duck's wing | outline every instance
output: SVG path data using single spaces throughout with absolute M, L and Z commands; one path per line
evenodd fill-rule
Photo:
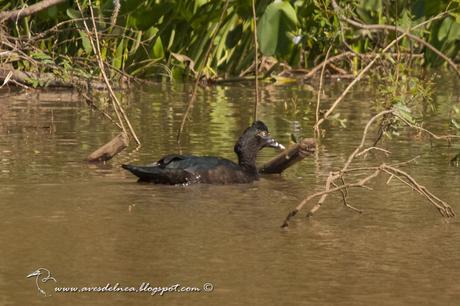
M 147 181 L 152 182 L 158 184 L 171 184 L 169 185 L 184 184 L 190 182 L 194 178 L 193 174 L 184 169 L 172 169 L 166 168 L 156 165 L 148 166 L 124 165 L 121 166 L 139 178 L 140 181 Z
M 199 157 L 192 156 L 171 154 L 165 156 L 158 161 L 151 164 L 142 166 L 130 165 L 122 165 L 122 168 L 126 169 L 139 178 L 140 181 L 147 181 L 159 184 L 169 184 L 173 185 L 191 183 L 196 182 L 199 176 L 195 173 L 195 169 L 190 167 L 194 164 L 201 163 L 196 161 Z
M 156 164 L 161 167 L 166 167 L 171 164 L 173 164 L 177 162 L 183 161 L 194 156 L 180 155 L 175 154 L 171 154 L 165 156 L 155 163 Z
M 204 156 L 182 155 L 169 155 L 158 161 L 158 165 L 167 169 L 182 169 L 186 170 L 191 173 L 201 173 L 199 172 L 214 170 L 212 169 L 223 167 L 236 171 L 240 170 L 240 167 L 235 163 L 227 159 L 218 157 L 210 156 Z
M 153 164 L 145 166 L 126 165 L 122 165 L 123 168 L 128 170 L 135 175 L 142 181 L 149 181 L 160 184 L 176 184 L 199 183 L 224 184 L 235 183 L 245 183 L 254 180 L 245 175 L 237 164 L 229 160 L 219 157 L 180 155 L 168 155 Z
M 175 156 L 165 167 L 165 169 L 183 169 L 192 176 L 188 178 L 188 182 L 212 184 L 226 184 L 247 183 L 254 180 L 254 177 L 249 176 L 242 171 L 239 165 L 227 159 L 218 157 L 208 156 Z

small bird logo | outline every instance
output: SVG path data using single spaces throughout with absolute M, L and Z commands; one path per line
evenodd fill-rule
M 26 276 L 28 278 L 35 277 L 35 281 L 37 289 L 40 293 L 46 296 L 47 296 L 46 292 L 39 286 L 39 281 L 43 282 L 41 283 L 46 283 L 47 281 L 52 280 L 55 282 L 57 282 L 55 278 L 51 276 L 51 273 L 48 269 L 44 268 L 40 268 L 35 271 L 31 273 Z

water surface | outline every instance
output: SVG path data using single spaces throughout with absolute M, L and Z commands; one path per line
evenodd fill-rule
M 105 165 L 93 165 L 82 162 L 85 157 L 116 134 L 112 124 L 88 108 L 77 95 L 69 92 L 5 93 L 0 102 L 0 201 L 2 229 L 0 233 L 0 305 L 110 305 L 152 305 L 456 305 L 460 297 L 460 227 L 457 221 L 444 219 L 422 198 L 395 180 L 386 186 L 386 177 L 378 178 L 372 185 L 374 191 L 352 190 L 349 202 L 365 211 L 360 215 L 344 208 L 338 196 L 331 196 L 313 219 L 296 218 L 287 231 L 279 228 L 286 214 L 309 194 L 321 190 L 328 172 L 339 168 L 359 142 L 363 126 L 371 116 L 372 86 L 362 86 L 349 95 L 338 111 L 347 121 L 347 129 L 336 122 L 326 123 L 327 133 L 318 153 L 287 170 L 282 176 L 267 176 L 252 184 L 228 186 L 161 186 L 137 183 L 134 177 L 120 168 L 121 163 L 148 163 L 165 154 L 177 152 L 216 155 L 234 159 L 233 146 L 239 135 L 251 122 L 253 88 L 242 85 L 211 87 L 202 91 L 191 114 L 180 148 L 174 140 L 191 87 L 186 84 L 158 84 L 143 88 L 135 88 L 121 97 L 143 144 L 138 151 L 132 146 Z M 405 169 L 460 213 L 459 169 L 449 164 L 449 159 L 457 153 L 460 146 L 420 139 L 415 132 L 404 130 L 399 138 L 385 141 L 384 147 L 392 151 L 390 161 L 399 162 L 420 155 L 417 163 Z M 291 133 L 301 137 L 312 137 L 314 95 L 309 85 L 280 86 L 265 85 L 260 117 L 279 141 L 287 145 Z M 213 283 L 213 292 L 176 293 L 154 296 L 144 293 L 53 293 L 55 286 L 88 287 L 119 283 L 121 287 L 138 287 L 143 281 L 155 286 L 181 285 L 202 288 L 204 283 Z M 457 84 L 447 78 L 440 81 L 433 100 L 439 111 L 438 115 L 426 114 L 429 127 L 441 133 L 449 132 L 448 116 L 451 105 L 458 105 Z M 38 293 L 34 280 L 25 276 L 40 267 L 48 268 L 57 281 L 39 284 L 50 296 L 44 297 Z M 341 82 L 327 85 L 325 103 L 329 103 L 345 88 Z M 381 154 L 368 156 L 364 164 L 374 164 L 385 160 Z M 275 151 L 266 148 L 260 155 L 260 163 L 275 155 Z

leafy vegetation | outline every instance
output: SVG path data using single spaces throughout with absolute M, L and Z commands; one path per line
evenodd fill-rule
M 254 50 L 251 0 L 236 0 L 230 1 L 215 40 L 211 42 L 211 33 L 219 20 L 226 1 L 188 0 L 134 0 L 121 2 L 110 0 L 99 0 L 92 3 L 96 17 L 97 28 L 100 37 L 102 57 L 111 71 L 112 78 L 121 78 L 123 74 L 141 78 L 164 77 L 171 78 L 194 77 L 199 69 L 204 69 L 204 75 L 208 78 L 248 75 L 253 71 Z M 333 46 L 331 56 L 351 50 L 359 55 L 376 52 L 394 37 L 394 33 L 364 31 L 341 23 L 329 0 L 314 0 L 278 1 L 258 0 L 256 4 L 260 52 L 266 57 L 271 57 L 284 64 L 278 69 L 295 68 L 311 68 L 323 59 L 329 46 Z M 27 71 L 50 72 L 64 78 L 75 75 L 87 78 L 99 75 L 88 35 L 84 30 L 83 19 L 89 17 L 87 0 L 81 0 L 83 17 L 74 2 L 68 1 L 14 22 L 8 21 L 2 29 L 2 49 L 12 51 L 12 55 L 0 58 L 3 65 L 11 65 L 16 69 Z M 446 17 L 428 24 L 414 33 L 451 58 L 456 58 L 460 45 L 460 0 L 418 1 L 347 0 L 340 1 L 341 13 L 363 24 L 376 24 L 397 25 L 406 29 L 444 11 L 449 11 Z M 396 49 L 402 53 L 422 53 L 424 66 L 436 67 L 444 62 L 430 50 L 405 38 Z M 39 1 L 0 0 L 0 9 L 4 11 L 25 7 Z M 357 56 L 351 61 L 342 61 L 339 66 L 347 71 L 359 69 L 360 62 Z M 205 52 L 210 42 L 213 46 L 209 59 L 205 64 Z

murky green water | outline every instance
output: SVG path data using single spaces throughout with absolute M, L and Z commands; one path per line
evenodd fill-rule
M 248 185 L 224 186 L 201 185 L 184 187 L 137 184 L 135 178 L 119 167 L 124 162 L 147 163 L 167 153 L 177 152 L 218 155 L 233 159 L 233 145 L 240 133 L 251 121 L 253 89 L 240 85 L 207 88 L 201 94 L 194 109 L 181 148 L 176 145 L 175 138 L 190 87 L 166 84 L 134 91 L 123 99 L 144 146 L 137 151 L 127 150 L 106 165 L 89 165 L 81 161 L 92 151 L 116 135 L 112 125 L 70 93 L 36 93 L 5 97 L 0 100 L 0 293 L 0 305 L 140 305 L 144 304 L 187 305 L 456 305 L 460 297 L 460 226 L 456 220 L 446 221 L 422 198 L 394 180 L 387 187 L 386 178 L 376 179 L 373 191 L 353 190 L 349 202 L 365 211 L 361 216 L 343 207 L 339 197 L 331 197 L 312 220 L 297 218 L 286 231 L 279 228 L 286 214 L 307 195 L 320 190 L 329 171 L 339 168 L 358 143 L 363 126 L 370 116 L 370 102 L 373 97 L 372 87 L 357 89 L 348 97 L 339 111 L 348 121 L 346 130 L 338 124 L 327 124 L 328 133 L 317 157 L 308 158 L 289 169 L 281 176 L 270 176 Z M 399 138 L 384 144 L 392 152 L 391 161 L 403 161 L 420 154 L 418 164 L 406 170 L 460 212 L 459 169 L 449 165 L 449 159 L 459 151 L 459 145 L 449 148 L 445 143 L 420 141 L 415 133 L 407 131 Z M 271 85 L 264 88 L 260 116 L 280 142 L 287 144 L 291 133 L 311 138 L 314 114 L 305 111 L 316 100 L 308 86 L 300 85 L 285 87 Z M 175 285 L 203 288 L 203 283 L 213 283 L 213 292 L 183 293 L 166 293 L 162 296 L 152 296 L 148 293 L 55 293 L 54 287 L 103 287 L 107 284 L 138 288 L 144 282 L 153 287 Z M 441 116 L 427 115 L 430 129 L 447 132 L 447 111 L 459 102 L 456 83 L 447 79 L 441 82 L 435 97 Z M 44 297 L 38 291 L 34 279 L 25 276 L 41 267 L 49 269 L 56 280 L 38 284 L 51 296 Z M 341 83 L 328 85 L 326 102 L 333 100 L 343 87 Z M 265 148 L 260 157 L 261 161 L 269 159 L 276 152 Z M 384 157 L 377 155 L 369 158 L 375 158 L 380 162 Z

